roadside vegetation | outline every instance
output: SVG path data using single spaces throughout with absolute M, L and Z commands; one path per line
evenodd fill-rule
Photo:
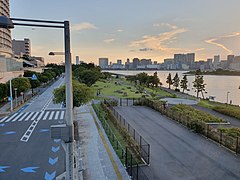
M 194 108 L 190 106 L 182 104 L 178 104 L 180 105 L 175 105 L 171 107 L 171 111 L 172 110 L 176 112 L 182 113 L 188 116 L 192 120 L 208 123 L 220 123 L 225 122 L 224 120 L 211 115 L 202 111 L 197 110 Z
M 93 107 L 98 117 L 101 122 L 110 141 L 116 153 L 123 164 L 124 164 L 126 160 L 124 156 L 126 148 L 127 147 L 129 152 L 134 155 L 132 164 L 141 164 L 143 163 L 140 157 L 141 156 L 136 155 L 139 153 L 136 150 L 136 148 L 130 136 L 125 130 L 120 127 L 114 119 L 115 118 L 111 113 L 107 111 L 106 107 L 104 108 L 103 106 L 107 106 L 103 104 L 93 104 Z M 127 157 L 130 158 L 130 156 Z M 129 158 L 128 162 L 130 160 Z
M 235 138 L 240 137 L 240 128 L 234 127 L 230 127 L 232 128 L 218 128 L 218 131 L 222 131 L 225 135 Z

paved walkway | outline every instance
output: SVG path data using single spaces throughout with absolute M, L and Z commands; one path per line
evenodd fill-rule
M 86 105 L 76 109 L 77 113 L 76 115 L 79 122 L 80 145 L 82 162 L 83 174 L 83 179 L 86 180 L 90 179 L 93 180 L 97 179 L 99 180 L 103 180 L 107 179 L 111 180 L 120 179 L 129 179 L 125 169 L 121 163 L 119 159 L 115 153 L 95 113 L 90 105 Z
M 240 179 L 240 157 L 222 147 L 217 144 L 210 141 L 203 137 L 188 130 L 174 121 L 147 107 L 141 106 L 133 106 L 129 107 L 114 107 L 128 123 L 140 133 L 149 142 L 151 147 L 150 160 L 150 166 L 146 168 L 145 172 L 148 175 L 149 179 L 172 180 L 190 180 L 197 179 L 201 180 L 205 179 L 210 180 L 224 179 L 229 180 Z

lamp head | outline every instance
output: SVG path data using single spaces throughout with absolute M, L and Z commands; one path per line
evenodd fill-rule
M 14 25 L 12 21 L 9 17 L 5 16 L 0 16 L 0 28 L 10 29 L 14 28 Z
M 50 55 L 54 56 L 56 54 L 53 52 L 49 52 L 49 56 Z

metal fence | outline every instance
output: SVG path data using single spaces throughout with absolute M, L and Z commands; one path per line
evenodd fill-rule
M 144 172 L 143 172 L 142 168 L 136 161 L 135 157 L 128 149 L 128 147 L 124 147 L 120 142 L 116 136 L 108 123 L 104 117 L 100 115 L 99 109 L 98 109 L 95 107 L 94 109 L 99 118 L 104 129 L 106 134 L 107 134 L 108 138 L 112 145 L 115 151 L 119 158 L 126 168 L 126 170 L 128 174 L 132 179 L 137 180 L 148 180 L 148 178 Z
M 202 121 L 197 121 L 193 119 L 187 114 L 182 113 L 171 110 L 171 109 L 164 106 L 163 103 L 157 102 L 152 101 L 147 99 L 140 99 L 142 100 L 138 101 L 138 105 L 145 105 L 149 107 L 174 120 L 190 129 L 194 130 L 197 133 L 203 134 L 205 136 L 213 140 L 221 145 L 222 145 L 233 151 L 237 154 L 240 154 L 240 138 L 238 137 L 235 138 L 227 135 L 222 132 L 222 131 L 212 127 L 208 124 Z
M 147 163 L 145 164 L 150 164 L 150 145 L 129 123 L 112 107 L 109 107 L 118 121 L 118 122 L 121 126 L 122 127 L 126 129 L 129 134 L 130 134 L 134 141 L 138 144 L 140 148 L 140 152 L 141 156 L 144 160 Z

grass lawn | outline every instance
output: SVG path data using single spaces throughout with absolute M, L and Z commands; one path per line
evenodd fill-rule
M 110 81 L 104 81 L 106 82 L 101 81 L 97 81 L 93 86 L 93 88 L 97 91 L 99 88 L 101 93 L 100 95 L 106 97 L 113 96 L 121 98 L 139 98 L 143 96 L 139 93 L 134 93 L 137 91 L 135 87 L 128 85 L 124 85 L 126 84 L 122 83 L 121 84 L 121 80 L 114 80 Z M 115 82 L 120 82 L 120 83 L 115 84 Z M 124 94 L 125 92 L 125 96 Z M 120 92 L 117 92 L 118 91 Z M 120 93 L 121 92 L 123 93 Z

